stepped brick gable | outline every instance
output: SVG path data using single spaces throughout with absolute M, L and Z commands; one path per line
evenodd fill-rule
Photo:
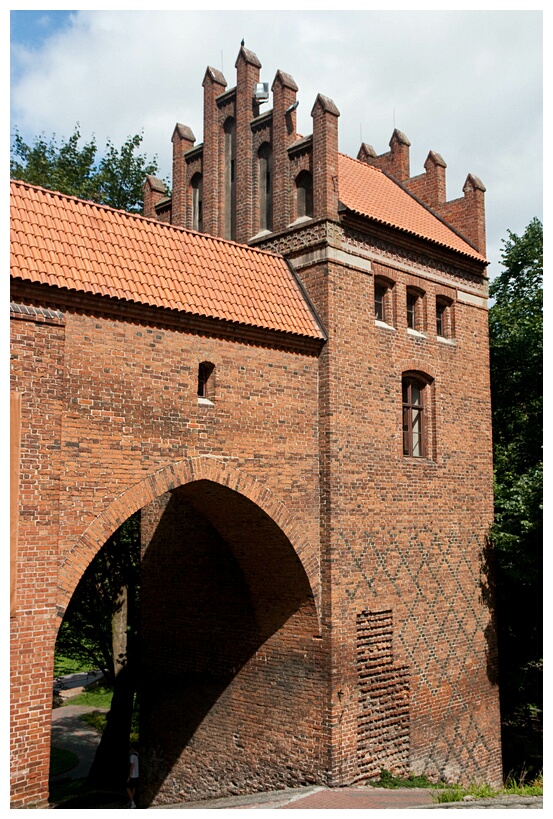
M 296 133 L 297 84 L 281 69 L 269 83 L 257 56 L 243 45 L 237 55 L 235 87 L 210 66 L 203 77 L 203 142 L 178 121 L 172 135 L 172 191 L 151 175 L 145 180 L 143 218 L 13 180 L 11 184 L 11 803 L 14 808 L 47 806 L 54 650 L 57 630 L 83 575 L 114 530 L 138 512 L 141 531 L 140 723 L 142 803 L 151 806 L 318 783 L 337 787 L 374 778 L 384 769 L 458 782 L 502 782 L 497 659 L 487 537 L 493 514 L 484 186 L 471 172 L 459 197 L 447 200 L 445 160 L 431 149 L 422 174 L 411 177 L 408 138 L 396 129 L 385 154 L 364 143 L 355 159 L 339 152 L 340 104 L 319 93 L 312 103 L 312 134 Z

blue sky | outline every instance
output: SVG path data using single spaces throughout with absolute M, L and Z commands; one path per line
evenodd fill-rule
M 202 139 L 202 79 L 208 64 L 223 71 L 230 88 L 235 84 L 234 64 L 242 37 L 263 63 L 261 79 L 271 84 L 278 68 L 292 75 L 299 87 L 298 130 L 305 134 L 312 132 L 310 112 L 318 92 L 332 98 L 340 111 L 339 130 L 340 150 L 355 157 L 362 140 L 381 153 L 385 152 L 395 126 L 411 140 L 411 175 L 422 173 L 429 150 L 440 153 L 447 164 L 447 198 L 459 198 L 468 172 L 480 177 L 486 187 L 488 254 L 491 274 L 497 273 L 501 242 L 509 229 L 521 234 L 533 216 L 543 217 L 542 13 L 538 10 L 459 11 L 437 10 L 313 10 L 297 8 L 279 12 L 248 9 L 223 11 L 210 9 L 207 1 L 202 10 L 172 11 L 94 9 L 11 11 L 11 122 L 29 142 L 39 133 L 69 137 L 78 122 L 84 140 L 95 136 L 99 147 L 109 138 L 120 145 L 129 135 L 144 131 L 144 152 L 158 157 L 161 178 L 170 176 L 172 131 L 177 121 L 191 127 L 199 143 Z
M 62 29 L 68 24 L 70 15 L 74 12 L 66 10 L 10 10 L 10 36 L 12 43 L 20 43 L 26 46 L 35 48 L 40 46 L 46 38 L 53 33 Z

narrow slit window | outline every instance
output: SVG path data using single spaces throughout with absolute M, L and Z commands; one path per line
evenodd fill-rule
M 225 189 L 224 210 L 225 238 L 235 240 L 236 238 L 236 186 L 235 173 L 236 151 L 236 129 L 234 119 L 228 118 L 224 125 L 224 167 Z
M 198 383 L 197 392 L 198 398 L 204 399 L 212 401 L 214 396 L 214 365 L 208 362 L 201 362 L 198 367 Z
M 417 329 L 417 308 L 418 296 L 411 292 L 407 292 L 407 324 L 408 328 L 413 329 Z
M 264 143 L 259 150 L 258 155 L 259 185 L 259 226 L 261 230 L 272 230 L 272 152 L 269 143 Z
M 297 217 L 313 217 L 313 182 L 311 174 L 307 171 L 301 171 L 296 180 L 297 210 Z
M 193 176 L 191 183 L 192 191 L 192 225 L 193 229 L 202 232 L 203 230 L 203 194 L 202 175 L 198 173 Z

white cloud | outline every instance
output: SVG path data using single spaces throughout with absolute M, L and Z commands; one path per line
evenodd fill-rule
M 78 121 L 85 139 L 94 133 L 101 147 L 108 136 L 117 144 L 144 128 L 144 150 L 159 157 L 161 177 L 170 173 L 172 131 L 177 120 L 191 127 L 198 141 L 202 139 L 202 81 L 207 64 L 223 71 L 230 87 L 235 84 L 235 61 L 242 37 L 263 63 L 262 79 L 271 83 L 278 68 L 292 74 L 299 87 L 298 130 L 311 133 L 311 109 L 318 91 L 332 98 L 340 110 L 340 149 L 355 157 L 362 138 L 380 152 L 386 151 L 394 126 L 405 132 L 411 142 L 412 174 L 421 173 L 429 149 L 440 152 L 448 165 L 448 198 L 460 196 L 468 171 L 477 174 L 487 187 L 488 238 L 494 253 L 507 229 L 520 230 L 536 215 L 541 217 L 541 76 L 541 16 L 540 12 L 304 11 L 80 11 L 73 16 L 72 25 L 46 39 L 40 49 L 27 50 L 17 45 L 12 57 L 17 63 L 12 90 L 12 121 L 27 139 L 42 131 L 68 136 Z

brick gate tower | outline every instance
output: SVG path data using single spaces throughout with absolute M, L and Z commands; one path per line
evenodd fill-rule
M 338 152 L 339 111 L 335 102 L 319 93 L 312 106 L 313 134 L 296 134 L 297 84 L 280 70 L 271 85 L 273 109 L 260 113 L 270 94 L 255 53 L 240 47 L 235 88 L 213 67 L 205 71 L 203 143 L 180 122 L 174 128 L 172 195 L 156 177 L 144 183 L 144 219 L 128 215 L 15 184 L 16 222 L 12 301 L 15 360 L 12 380 L 19 501 L 13 564 L 20 601 L 11 612 L 16 678 L 29 679 L 22 651 L 41 635 L 42 657 L 52 658 L 55 630 L 84 569 L 115 527 L 140 508 L 143 552 L 143 680 L 141 738 L 149 768 L 145 786 L 150 804 L 318 782 L 338 786 L 378 776 L 382 769 L 459 781 L 502 781 L 494 624 L 485 569 L 487 536 L 493 515 L 485 244 L 484 185 L 469 173 L 460 198 L 446 200 L 445 160 L 430 150 L 422 175 L 410 176 L 408 137 L 396 129 L 384 155 L 363 143 L 355 160 Z M 34 739 L 14 722 L 14 806 L 41 802 L 48 718 L 46 696 L 24 686 L 15 693 L 15 714 L 34 711 Z M 40 230 L 77 235 L 88 251 L 55 268 L 31 239 Z M 35 416 L 40 413 L 41 367 L 48 373 L 49 418 L 42 427 L 50 473 L 37 471 Z M 40 606 L 33 604 L 38 588 L 27 580 L 37 553 L 42 557 L 48 589 Z M 35 790 L 24 787 L 21 758 L 30 748 L 39 747 Z M 166 702 L 156 701 L 154 687 L 160 673 L 165 678 Z M 31 526 L 35 508 L 44 518 L 42 542 Z M 56 207 L 57 220 L 22 216 Z M 98 237 L 108 251 L 96 257 Z M 68 238 L 61 253 L 73 254 Z

